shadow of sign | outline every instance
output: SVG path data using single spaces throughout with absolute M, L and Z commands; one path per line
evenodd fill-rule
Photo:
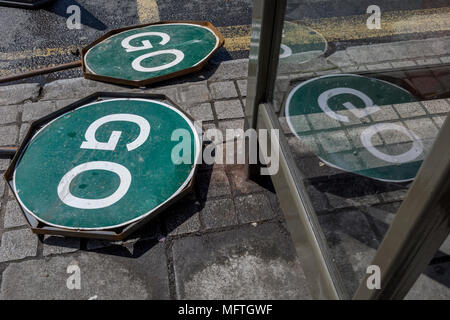
M 98 19 L 93 15 L 82 5 L 78 2 L 74 0 L 58 0 L 60 1 L 55 1 L 52 5 L 45 8 L 46 11 L 51 12 L 58 15 L 62 17 L 69 18 L 72 14 L 67 12 L 67 8 L 73 5 L 80 7 L 81 24 L 100 31 L 106 30 L 108 27 L 103 22 Z

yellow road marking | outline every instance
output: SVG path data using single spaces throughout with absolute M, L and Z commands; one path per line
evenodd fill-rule
M 14 52 L 0 53 L 0 60 L 16 60 L 29 59 L 35 57 L 45 57 L 57 55 L 62 55 L 69 54 L 77 49 L 77 46 L 69 46 L 61 48 L 48 48 L 40 49 L 26 50 Z
M 136 0 L 137 2 L 137 10 L 138 16 L 140 23 L 147 23 L 156 22 L 160 21 L 159 12 L 158 6 L 156 0 Z
M 450 7 L 438 8 L 420 10 L 400 11 L 395 11 L 382 13 L 381 20 L 381 29 L 376 29 L 368 30 L 366 22 L 369 15 L 364 15 L 345 17 L 337 17 L 315 20 L 307 20 L 302 22 L 323 34 L 328 41 L 334 41 L 338 40 L 342 41 L 384 37 L 400 34 L 407 34 L 446 31 L 450 31 Z
M 422 33 L 444 31 L 450 31 L 450 7 L 440 8 L 420 10 L 386 12 L 381 16 L 381 29 L 368 29 L 366 23 L 368 15 L 364 15 L 344 17 L 337 17 L 312 20 L 303 20 L 302 23 L 314 29 L 320 33 L 329 41 L 338 41 L 355 40 L 377 38 L 392 36 L 399 34 L 405 34 Z M 218 28 L 224 35 L 226 40 L 225 47 L 228 51 L 249 50 L 250 44 L 250 26 L 232 26 L 230 27 Z M 288 42 L 294 43 L 296 42 L 309 43 L 317 41 L 317 37 L 314 35 L 309 36 L 300 30 L 300 32 L 292 31 L 286 32 L 284 39 Z
M 329 18 L 313 20 L 306 20 L 301 22 L 321 33 L 328 41 L 337 41 L 366 39 L 390 36 L 398 34 L 407 34 L 446 31 L 450 31 L 450 7 L 443 8 L 390 12 L 382 13 L 381 20 L 381 25 L 382 29 L 378 29 L 369 30 L 366 25 L 368 15 Z M 249 50 L 250 44 L 250 25 L 238 25 L 218 28 L 225 38 L 225 47 L 229 52 Z M 0 53 L 0 60 L 6 61 L 21 60 L 39 57 L 44 57 L 69 54 L 78 47 L 74 46 L 69 46 L 61 48 L 52 48 L 28 50 L 15 52 Z M 141 22 L 154 21 L 159 21 L 159 15 L 157 5 L 155 0 L 137 0 L 139 18 Z M 285 39 L 289 41 L 299 41 L 298 36 L 295 32 L 286 32 Z M 0 70 L 0 74 L 9 73 L 22 72 L 27 70 Z

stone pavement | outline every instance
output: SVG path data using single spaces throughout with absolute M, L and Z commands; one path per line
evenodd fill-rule
M 9 190 L 0 181 L 0 299 L 33 298 L 62 299 L 133 299 L 260 298 L 311 299 L 310 293 L 302 269 L 302 258 L 296 255 L 270 180 L 246 181 L 242 165 L 217 165 L 211 166 L 203 165 L 198 172 L 195 191 L 123 242 L 63 238 L 52 236 L 36 236 L 29 231 Z M 247 60 L 234 60 L 217 65 L 211 62 L 200 72 L 160 84 L 152 88 L 132 89 L 78 78 L 51 82 L 42 87 L 37 84 L 25 84 L 0 87 L 0 146 L 19 146 L 32 121 L 96 91 L 163 93 L 196 119 L 201 120 L 206 128 L 242 128 L 246 93 Z M 343 185 L 339 186 L 340 177 L 336 170 L 319 164 L 316 158 L 307 156 L 299 162 L 308 174 L 337 180 L 332 189 L 324 179 L 313 179 L 307 186 L 309 194 L 339 269 L 350 292 L 356 287 L 407 191 L 408 186 L 379 188 L 366 179 L 357 182 L 373 191 L 366 194 L 349 194 Z M 290 87 L 300 79 L 327 74 L 403 66 L 450 62 L 448 38 L 439 43 L 430 41 L 351 47 L 301 65 L 282 66 L 275 96 L 275 106 L 281 106 Z M 409 294 L 407 298 L 450 298 L 449 264 L 450 244 L 448 239 Z M 66 285 L 68 277 L 67 266 L 77 264 L 81 272 L 81 290 L 69 290 Z M 444 100 L 433 117 L 433 124 L 438 126 L 446 116 L 450 103 Z M 287 136 L 292 148 L 299 150 L 298 154 L 311 154 L 301 144 Z M 0 174 L 8 167 L 8 160 L 0 160 Z
M 157 218 L 122 242 L 65 238 L 54 236 L 35 236 L 28 228 L 12 195 L 2 179 L 0 183 L 1 206 L 0 211 L 0 299 L 88 299 L 93 297 L 99 299 L 227 299 L 311 299 L 303 273 L 300 259 L 296 254 L 287 231 L 270 179 L 256 182 L 245 180 L 243 165 L 216 165 L 212 166 L 202 165 L 197 173 L 195 192 L 171 207 Z M 218 65 L 210 64 L 202 72 L 144 90 L 133 89 L 86 80 L 81 78 L 55 81 L 41 87 L 37 84 L 24 84 L 0 87 L 0 146 L 19 146 L 31 122 L 76 100 L 97 91 L 162 93 L 177 103 L 196 119 L 201 120 L 206 128 L 243 128 L 243 106 L 246 93 L 247 60 L 236 60 Z M 69 265 L 78 265 L 81 273 L 81 289 L 68 290 L 66 283 L 71 274 L 66 272 Z M 0 173 L 4 172 L 8 164 L 8 160 L 0 160 Z

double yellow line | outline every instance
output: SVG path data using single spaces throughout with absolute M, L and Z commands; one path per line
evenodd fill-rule
M 401 34 L 407 34 L 441 32 L 450 32 L 450 7 L 443 8 L 437 8 L 420 10 L 396 11 L 382 13 L 381 20 L 381 29 L 368 29 L 367 24 L 368 14 L 362 15 L 342 17 L 336 17 L 312 20 L 304 20 L 300 22 L 314 29 L 323 35 L 328 42 L 359 40 L 389 37 Z M 250 25 L 242 25 L 240 26 L 234 26 L 218 28 L 223 34 L 225 38 L 225 48 L 229 51 L 249 50 L 250 44 Z M 295 32 L 286 32 L 285 39 L 291 42 L 307 40 L 295 38 L 299 35 Z
M 321 33 L 328 41 L 343 41 L 387 37 L 399 34 L 404 34 L 425 33 L 443 31 L 445 32 L 450 31 L 450 7 L 443 8 L 403 11 L 399 11 L 382 13 L 381 20 L 381 29 L 368 30 L 366 22 L 369 15 L 365 14 L 356 16 L 325 18 L 316 20 L 306 20 L 301 22 Z M 236 26 L 227 26 L 218 28 L 225 38 L 225 47 L 229 52 L 249 50 L 250 44 L 250 25 L 238 25 Z M 69 54 L 77 48 L 76 46 L 67 46 L 69 47 L 37 49 L 14 52 L 0 53 L 0 60 L 8 61 L 28 59 L 36 57 L 44 57 Z M 160 20 L 158 7 L 155 0 L 137 0 L 137 10 L 139 19 L 141 23 L 155 22 Z M 0 75 L 28 71 L 27 69 L 15 70 L 0 69 Z M 288 38 L 296 35 L 285 34 Z
M 328 41 L 342 41 L 364 39 L 387 37 L 402 34 L 427 33 L 431 32 L 450 31 L 450 7 L 443 8 L 438 8 L 418 10 L 400 11 L 394 11 L 382 13 L 381 18 L 381 29 L 368 29 L 367 24 L 366 25 L 369 14 L 345 17 L 337 17 L 315 20 L 306 20 L 302 22 L 323 34 Z

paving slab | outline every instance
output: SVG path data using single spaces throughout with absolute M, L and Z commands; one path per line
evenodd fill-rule
M 5 192 L 6 185 L 4 181 L 0 179 L 0 199 L 4 194 L 4 190 Z M 1 201 L 0 203 L 0 209 L 1 207 Z
M 0 127 L 0 146 L 14 146 L 16 143 L 18 131 L 19 131 L 17 125 L 7 125 L 9 126 L 4 126 Z
M 241 59 L 228 61 L 223 62 L 217 66 L 212 76 L 207 80 L 226 80 L 233 79 L 246 78 L 248 74 L 248 59 Z
M 274 218 L 275 214 L 271 209 L 270 203 L 266 195 L 261 193 L 262 194 L 252 194 L 244 196 L 236 197 L 235 202 L 239 217 L 239 219 L 242 223 L 246 223 L 257 222 Z
M 246 173 L 244 165 L 233 165 L 231 166 L 227 166 L 227 171 L 231 182 L 233 193 L 237 195 L 242 195 L 251 193 L 260 192 L 266 190 L 264 186 L 257 182 L 248 179 Z M 266 179 L 264 182 L 269 183 Z M 271 178 L 266 178 L 269 179 Z
M 165 212 L 163 217 L 168 235 L 174 236 L 197 232 L 201 229 L 201 225 L 199 216 L 202 207 L 198 201 L 193 201 L 192 196 L 187 199 L 185 199 L 179 203 L 176 204 L 167 211 L 169 212 Z
M 50 300 L 58 299 L 65 300 L 87 300 L 91 298 L 97 300 L 124 299 L 169 299 L 169 289 L 165 251 L 163 244 L 159 243 L 144 243 L 134 252 L 141 251 L 132 259 L 126 256 L 122 249 L 115 248 L 98 252 L 81 252 L 73 255 L 57 256 L 42 260 L 30 260 L 18 263 L 11 263 L 2 274 L 2 281 L 0 293 L 0 300 L 30 299 L 37 300 L 45 299 Z M 80 289 L 68 289 L 67 282 L 75 275 L 74 271 L 67 272 L 69 266 L 78 266 L 80 279 Z
M 238 224 L 236 212 L 232 199 L 217 199 L 215 200 L 211 200 L 206 202 L 201 214 L 201 218 L 204 224 L 207 229 L 212 229 L 225 227 Z
M 28 257 L 35 256 L 37 253 L 38 241 L 38 237 L 34 234 L 28 229 L 22 229 L 18 230 L 7 231 L 3 233 L 0 244 L 0 262 L 12 261 L 22 259 Z
M 0 170 L 6 170 L 9 165 L 10 160 L 8 159 L 0 159 Z M 2 180 L 3 182 L 3 179 Z
M 4 220 L 4 228 L 20 227 L 21 226 L 27 225 L 27 222 L 23 215 L 23 214 L 16 200 L 11 200 L 7 202 Z
M 214 118 L 212 110 L 211 103 L 207 102 L 208 103 L 204 103 L 188 108 L 188 112 L 195 120 L 204 121 L 210 121 L 214 120 Z
M 237 120 L 232 120 L 220 121 L 219 124 L 219 128 L 222 132 L 224 139 L 226 138 L 226 130 L 229 129 L 240 129 L 244 130 L 244 120 L 242 119 L 235 119 Z
M 97 81 L 90 80 L 83 78 L 75 78 L 71 79 L 57 80 L 44 85 L 41 100 L 61 100 L 81 98 L 96 92 L 105 91 L 116 92 L 120 91 L 133 92 L 137 92 L 140 90 L 123 86 L 118 86 Z
M 208 101 L 211 97 L 208 89 L 206 83 L 196 84 L 186 85 L 179 88 L 179 101 L 181 104 L 190 105 L 196 104 Z
M 336 212 L 318 216 L 320 224 L 325 234 L 330 251 L 338 269 L 342 276 L 344 285 L 348 293 L 351 297 L 355 292 L 366 271 L 367 266 L 369 266 L 379 245 L 379 242 L 376 235 L 373 231 L 363 212 L 351 209 L 346 211 Z
M 421 300 L 425 299 L 430 300 L 450 300 L 450 262 L 445 263 L 433 265 L 428 266 L 424 273 L 420 275 L 419 279 L 415 283 L 405 298 L 407 300 Z
M 19 107 L 17 105 L 13 105 L 11 106 L 0 106 L 0 125 L 13 123 L 16 122 Z
M 328 57 L 328 61 L 335 65 L 339 67 L 349 66 L 354 64 L 354 63 L 350 58 L 350 57 L 345 50 L 341 50 L 343 51 L 337 51 Z
M 72 238 L 56 236 L 49 235 L 45 235 L 43 242 L 43 255 L 46 256 L 50 255 L 57 254 L 69 253 L 74 252 L 80 249 L 80 242 L 81 242 L 79 238 Z
M 214 99 L 216 99 L 235 98 L 239 96 L 237 92 L 233 81 L 218 81 L 220 82 L 215 82 L 210 84 L 210 88 L 212 97 Z
M 30 123 L 22 123 L 20 127 L 19 138 L 19 143 L 20 145 L 23 141 L 25 137 L 28 132 L 31 125 Z
M 231 196 L 231 187 L 227 176 L 224 170 L 216 169 L 212 171 L 206 171 L 198 173 L 196 179 L 197 183 L 196 184 L 199 194 L 202 199 L 208 199 L 216 197 L 227 196 Z
M 36 120 L 45 116 L 55 111 L 56 111 L 56 105 L 54 101 L 41 101 L 34 103 L 24 104 L 23 108 L 22 119 L 23 122 L 30 122 Z
M 251 226 L 234 230 L 230 230 L 217 233 L 206 234 L 199 237 L 190 237 L 174 241 L 173 248 L 173 259 L 177 294 L 177 298 L 184 299 L 312 299 L 298 258 L 286 232 L 277 224 L 269 223 L 255 227 Z
M 214 105 L 218 119 L 221 120 L 235 118 L 240 118 L 244 117 L 244 115 L 242 107 L 240 100 L 236 99 L 237 100 L 223 101 L 215 101 Z
M 247 80 L 238 80 L 237 83 L 239 91 L 242 97 L 246 97 L 247 95 Z

